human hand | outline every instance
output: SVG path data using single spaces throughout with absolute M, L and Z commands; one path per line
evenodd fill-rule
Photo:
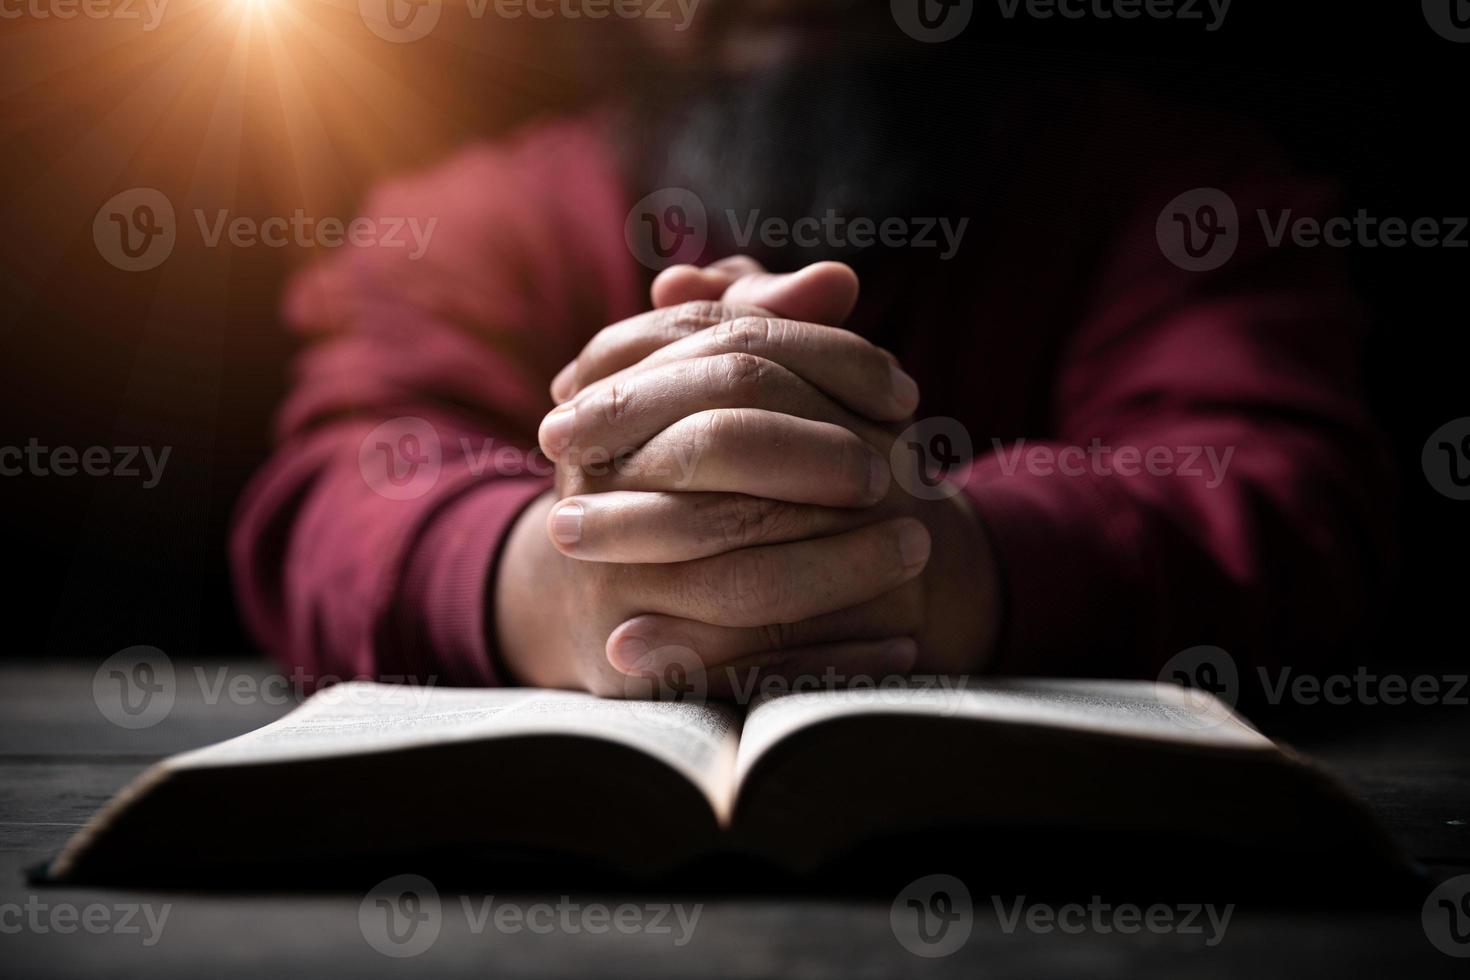
M 542 423 L 542 447 L 558 463 L 558 486 L 518 523 L 505 559 L 499 618 L 540 623 L 523 644 L 501 628 L 508 661 L 528 683 L 580 686 L 615 694 L 628 689 L 625 673 L 662 672 L 669 657 L 696 660 L 705 670 L 710 693 L 721 693 L 742 667 L 793 674 L 883 675 L 908 671 L 916 661 L 915 634 L 924 642 L 926 669 L 967 670 L 955 651 L 972 640 L 953 628 L 953 616 L 930 617 L 930 608 L 946 596 L 945 582 L 922 577 L 933 529 L 955 543 L 984 540 L 972 517 L 951 505 L 927 506 L 895 488 L 888 472 L 893 423 L 913 412 L 919 390 L 890 356 L 850 332 L 812 322 L 772 317 L 773 307 L 841 321 L 856 298 L 856 282 L 847 268 L 826 262 L 793 276 L 771 277 L 747 260 L 733 259 L 705 270 L 672 270 L 655 283 L 654 301 L 684 301 L 604 329 L 552 384 L 562 406 Z M 957 605 L 970 611 L 982 605 L 972 593 Z M 541 615 L 515 614 L 523 603 L 540 607 Z M 516 590 L 512 582 L 538 580 L 535 590 Z

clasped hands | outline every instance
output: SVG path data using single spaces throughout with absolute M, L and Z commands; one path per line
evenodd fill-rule
M 805 675 L 842 679 L 923 672 L 964 674 L 984 667 L 997 631 L 996 576 L 985 535 L 963 493 L 939 500 L 918 499 L 895 480 L 889 455 L 895 436 L 919 404 L 919 387 L 892 355 L 840 326 L 857 300 L 858 279 L 844 264 L 820 263 L 789 275 L 771 275 L 739 255 L 704 268 L 681 266 L 664 271 L 653 284 L 653 310 L 599 331 L 551 384 L 556 407 L 542 421 L 538 442 L 556 466 L 555 486 L 527 508 L 510 533 L 494 588 L 495 618 L 503 659 L 517 682 L 535 686 L 577 688 L 612 697 L 637 696 L 648 677 L 661 678 L 672 666 L 699 673 L 697 690 L 727 697 L 746 686 L 752 671 L 793 681 Z

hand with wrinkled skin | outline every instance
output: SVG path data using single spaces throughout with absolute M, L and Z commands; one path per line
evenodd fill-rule
M 697 657 L 711 695 L 745 683 L 748 668 L 791 675 L 886 676 L 915 668 L 956 673 L 974 669 L 994 633 L 994 578 L 979 525 L 962 504 L 914 500 L 891 477 L 888 458 L 895 431 L 917 406 L 918 388 L 892 357 L 853 333 L 794 316 L 841 322 L 856 299 L 856 279 L 846 267 L 827 262 L 790 276 L 771 276 L 739 256 L 702 270 L 684 266 L 665 272 L 654 285 L 656 310 L 602 330 L 552 384 L 558 406 L 541 425 L 541 447 L 557 464 L 557 487 L 534 503 L 513 530 L 495 593 L 502 650 L 519 680 L 540 686 L 573 686 L 615 696 L 638 690 L 627 677 Z M 937 563 L 929 553 L 940 534 Z

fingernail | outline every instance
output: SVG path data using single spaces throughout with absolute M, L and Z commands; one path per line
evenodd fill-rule
M 560 406 L 547 415 L 540 426 L 539 442 L 546 455 L 556 458 L 572 441 L 575 419 L 574 407 L 568 404 Z
M 570 397 L 573 391 L 577 361 L 574 359 L 560 370 L 553 380 L 550 389 L 553 399 L 559 403 Z
M 888 462 L 877 454 L 870 454 L 868 490 L 869 499 L 875 502 L 880 501 L 887 491 L 891 475 Z
M 631 672 L 649 652 L 649 644 L 641 638 L 634 636 L 627 636 L 619 639 L 614 643 L 608 653 L 610 663 L 618 670 L 625 673 Z
M 565 545 L 574 545 L 581 539 L 584 510 L 581 504 L 575 502 L 562 505 L 554 512 L 551 521 L 552 538 L 558 543 Z
M 907 522 L 899 531 L 899 547 L 902 564 L 907 570 L 925 564 L 930 554 L 931 546 L 930 537 L 926 529 L 918 522 Z
M 900 368 L 895 359 L 890 365 L 891 383 L 892 394 L 896 402 L 908 412 L 913 411 L 917 406 L 919 398 L 919 388 L 916 381 L 908 374 Z

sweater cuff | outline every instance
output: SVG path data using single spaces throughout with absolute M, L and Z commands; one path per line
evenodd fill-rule
M 1071 476 L 1027 466 L 1026 455 L 1044 445 L 1013 449 L 1016 454 L 1007 464 L 994 455 L 975 462 L 963 486 L 984 523 L 996 556 L 1002 600 L 1002 622 L 994 664 L 998 673 L 1083 676 L 1097 673 L 1096 663 L 1108 661 L 1114 674 L 1141 657 L 1133 606 L 1137 596 L 1141 538 L 1128 507 L 1108 507 L 1108 489 L 1093 476 Z
M 510 529 L 525 507 L 549 485 L 542 479 L 501 479 L 471 486 L 434 514 L 409 554 L 398 598 L 398 617 L 404 664 L 425 665 L 434 676 L 433 684 L 490 686 L 508 681 L 500 665 L 491 615 L 491 591 L 499 555 Z

